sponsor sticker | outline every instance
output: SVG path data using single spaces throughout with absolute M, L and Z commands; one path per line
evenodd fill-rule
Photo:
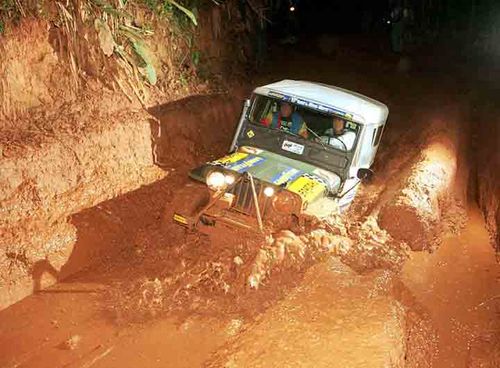
M 303 145 L 293 142 L 286 140 L 285 139 L 282 145 L 282 149 L 286 151 L 294 153 L 300 155 L 302 155 L 304 151 L 304 145 Z
M 323 183 L 316 180 L 310 176 L 303 175 L 289 185 L 287 189 L 292 192 L 299 194 L 303 199 L 304 201 L 311 202 L 318 198 L 321 194 L 325 191 L 326 187 Z
M 293 168 L 287 168 L 287 169 L 281 172 L 274 176 L 271 180 L 272 183 L 277 185 L 281 185 L 290 181 L 292 181 L 296 179 L 302 172 L 303 171 Z
M 246 153 L 241 152 L 237 152 L 230 155 L 224 157 L 218 160 L 210 162 L 210 164 L 217 165 L 226 166 L 235 163 L 244 159 L 249 155 Z
M 261 157 L 255 156 L 249 156 L 243 160 L 237 162 L 226 166 L 229 169 L 242 173 L 247 171 L 251 168 L 255 166 L 260 164 L 265 161 L 265 159 Z

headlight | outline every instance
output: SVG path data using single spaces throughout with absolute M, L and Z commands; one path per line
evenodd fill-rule
M 225 176 L 225 183 L 228 185 L 232 185 L 235 181 L 236 179 L 234 175 L 228 174 L 226 175 Z
M 274 188 L 273 188 L 269 186 L 265 188 L 263 192 L 265 196 L 270 197 L 272 197 L 274 194 Z
M 209 187 L 210 189 L 218 191 L 219 190 L 223 189 L 223 188 L 226 184 L 226 180 L 225 176 L 222 172 L 216 171 L 212 171 L 214 172 L 209 173 L 206 178 L 206 183 Z

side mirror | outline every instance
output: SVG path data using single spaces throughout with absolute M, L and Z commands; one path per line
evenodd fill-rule
M 357 173 L 357 178 L 361 180 L 369 180 L 373 176 L 373 172 L 371 169 L 365 168 L 360 168 Z

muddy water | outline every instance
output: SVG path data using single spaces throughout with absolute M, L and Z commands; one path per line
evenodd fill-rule
M 494 298 L 500 295 L 500 265 L 496 263 L 494 251 L 489 242 L 484 223 L 477 208 L 469 210 L 469 221 L 463 232 L 458 236 L 446 237 L 441 247 L 434 254 L 422 253 L 414 253 L 403 269 L 403 280 L 418 300 L 430 313 L 439 336 L 439 350 L 434 359 L 435 367 L 466 367 L 471 358 L 469 352 L 473 344 L 484 335 L 495 331 L 498 327 L 498 314 L 500 310 L 500 299 Z
M 326 262 L 313 267 L 308 271 L 302 284 L 290 293 L 287 297 L 261 316 L 229 345 L 224 351 L 219 351 L 209 367 L 349 367 L 402 367 L 404 363 L 404 309 L 389 293 L 391 278 L 389 273 L 381 270 L 362 277 L 334 258 Z

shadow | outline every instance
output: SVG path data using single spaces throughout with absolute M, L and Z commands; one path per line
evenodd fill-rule
M 165 247 L 171 245 L 164 239 L 160 239 L 158 232 L 160 231 L 164 208 L 177 188 L 183 185 L 187 177 L 186 169 L 182 169 L 163 179 L 112 199 L 73 215 L 69 219 L 70 223 L 77 229 L 77 240 L 70 256 L 60 271 L 59 279 L 68 282 L 83 280 L 87 282 L 94 281 L 106 283 L 115 280 L 125 279 L 140 271 L 127 269 L 127 265 L 121 264 L 118 272 L 114 272 L 118 265 L 125 259 L 141 258 L 140 254 L 145 247 L 152 246 Z M 155 239 L 149 239 L 151 233 L 155 233 Z
M 209 95 L 196 95 L 187 97 L 177 101 L 151 107 L 148 111 L 154 118 L 150 118 L 151 135 L 153 150 L 154 163 L 164 169 L 175 167 L 179 165 L 195 165 L 204 157 L 211 157 L 220 152 L 224 153 L 228 150 L 241 110 L 243 99 L 233 97 L 226 94 L 213 94 Z
M 44 274 L 48 274 L 58 281 L 59 281 L 59 272 L 51 265 L 47 259 L 45 259 L 36 262 L 33 266 L 31 274 L 33 281 L 33 293 L 41 292 L 42 288 L 42 278 Z
M 63 252 L 66 248 L 70 253 L 64 264 L 59 268 L 56 263 L 51 264 L 50 259 L 44 259 L 37 262 L 31 267 L 32 292 L 46 294 L 79 293 L 96 293 L 100 290 L 87 290 L 52 287 L 46 288 L 55 283 L 44 279 L 48 276 L 58 283 L 94 282 L 106 285 L 116 281 L 126 280 L 132 275 L 142 277 L 142 271 L 128 269 L 132 264 L 142 259 L 140 254 L 146 247 L 168 247 L 172 245 L 161 232 L 162 214 L 177 188 L 184 185 L 187 178 L 187 168 L 179 168 L 178 171 L 161 180 L 109 200 L 70 216 L 67 220 L 76 232 L 76 241 L 72 244 L 60 244 Z

